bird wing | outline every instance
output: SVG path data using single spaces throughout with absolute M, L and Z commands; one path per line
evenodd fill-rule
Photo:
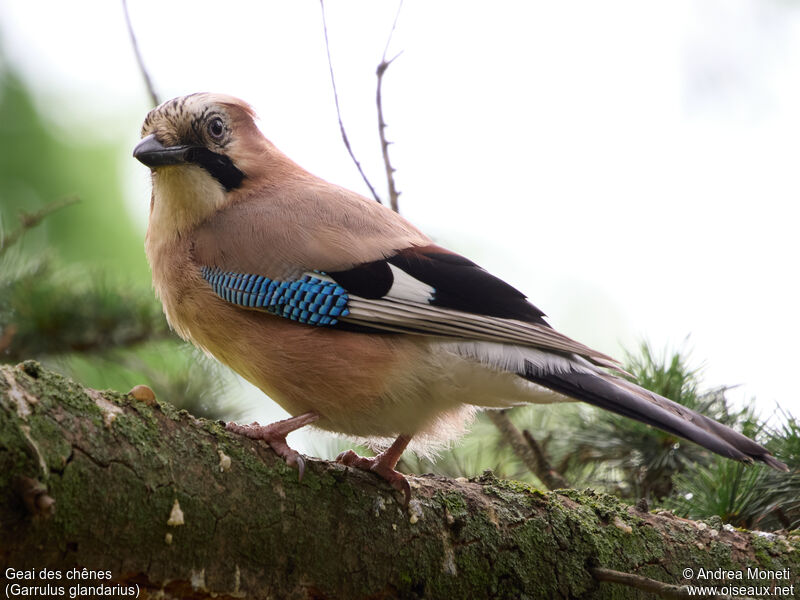
M 401 218 L 372 201 L 349 206 L 358 209 L 343 221 L 343 211 L 331 211 L 331 202 L 318 202 L 311 218 L 279 205 L 287 197 L 284 193 L 275 201 L 238 205 L 220 213 L 198 230 L 195 253 L 205 278 L 219 296 L 242 307 L 267 311 L 305 323 L 361 331 L 393 332 L 520 344 L 552 352 L 580 355 L 594 364 L 620 370 L 617 361 L 557 332 L 544 319 L 544 313 L 528 301 L 524 294 L 464 257 L 436 245 Z
M 345 271 L 327 273 L 331 278 L 353 294 L 349 303 L 349 314 L 342 320 L 358 325 L 383 330 L 517 344 L 560 353 L 577 354 L 598 365 L 618 369 L 616 361 L 554 330 L 544 319 L 544 313 L 528 301 L 523 293 L 464 257 L 433 244 L 402 249 L 385 259 L 356 266 Z

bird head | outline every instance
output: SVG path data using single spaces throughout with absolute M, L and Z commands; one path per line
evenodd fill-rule
M 253 143 L 266 142 L 254 124 L 255 115 L 251 107 L 241 100 L 221 94 L 197 93 L 167 101 L 149 112 L 142 127 L 142 140 L 134 150 L 133 156 L 156 172 L 164 168 L 194 166 L 203 170 L 226 191 L 240 188 L 247 176 L 238 157 L 243 159 L 251 154 Z
M 268 182 L 272 175 L 280 173 L 287 160 L 262 134 L 255 123 L 255 113 L 247 103 L 231 96 L 220 94 L 197 93 L 168 100 L 149 112 L 142 127 L 142 139 L 134 149 L 133 156 L 151 169 L 153 184 L 150 221 L 160 221 L 164 228 L 176 232 L 192 227 L 235 199 L 247 196 L 249 191 Z

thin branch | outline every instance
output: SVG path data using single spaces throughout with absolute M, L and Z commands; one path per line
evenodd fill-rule
M 393 23 L 392 27 L 389 34 L 384 50 L 382 57 L 382 61 L 385 62 L 386 60 L 386 55 L 398 21 L 401 10 L 402 10 L 403 0 L 400 0 Z
M 391 142 L 387 141 L 385 133 L 386 123 L 383 116 L 382 97 L 382 84 L 384 75 L 389 66 L 402 54 L 400 52 L 391 59 L 387 61 L 386 56 L 404 2 L 401 0 L 398 6 L 397 12 L 385 46 L 381 61 L 376 70 L 377 79 L 376 100 L 378 116 L 379 133 L 388 186 L 390 206 L 395 212 L 399 212 L 399 198 L 400 192 L 397 191 L 394 176 L 396 169 L 392 166 L 389 155 L 388 148 Z
M 667 584 L 653 579 L 638 575 L 602 568 L 594 568 L 589 569 L 597 581 L 602 581 L 616 583 L 644 591 L 652 593 L 664 598 L 677 599 L 689 597 L 702 598 L 713 598 L 725 600 L 734 600 L 733 597 L 725 595 L 706 595 L 690 594 L 687 586 L 680 586 L 671 584 Z
M 76 203 L 80 200 L 77 196 L 70 196 L 56 200 L 46 205 L 38 211 L 31 213 L 21 212 L 19 216 L 20 226 L 4 237 L 0 231 L 0 256 L 7 249 L 16 243 L 28 230 L 33 228 L 40 224 L 47 216 L 61 209 Z
M 555 470 L 551 465 L 546 454 L 537 441 L 527 429 L 522 431 L 522 435 L 533 453 L 538 466 L 536 474 L 550 490 L 557 489 L 562 489 L 570 487 L 568 482 L 561 473 Z
M 146 68 L 138 46 L 138 44 L 130 18 L 126 0 L 122 0 L 123 10 L 129 35 L 136 59 L 152 102 L 153 106 L 157 106 L 160 102 L 154 87 L 150 76 Z
M 330 51 L 327 25 L 324 4 L 324 0 L 320 0 L 325 43 L 330 75 L 338 121 L 343 142 L 351 158 L 358 170 L 362 178 L 369 189 L 374 199 L 381 204 L 381 200 L 362 168 L 360 163 L 355 156 L 350 144 L 343 122 L 340 109 L 338 94 L 336 86 Z
M 568 483 L 559 473 L 552 469 L 541 453 L 541 449 L 535 444 L 540 454 L 538 455 L 526 438 L 512 422 L 505 411 L 490 410 L 485 412 L 488 417 L 498 429 L 504 440 L 508 442 L 515 454 L 542 483 L 550 490 L 569 487 Z

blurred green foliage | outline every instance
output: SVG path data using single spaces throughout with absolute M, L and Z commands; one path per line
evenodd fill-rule
M 100 265 L 115 272 L 124 273 L 133 281 L 144 284 L 149 280 L 149 274 L 143 250 L 143 234 L 137 230 L 127 215 L 117 163 L 120 148 L 92 137 L 91 133 L 76 133 L 62 130 L 38 111 L 33 99 L 13 69 L 0 69 L 0 207 L 6 232 L 14 228 L 14 218 L 20 210 L 35 211 L 47 203 L 69 195 L 76 195 L 81 200 L 77 205 L 49 216 L 41 229 L 22 243 L 23 250 L 37 254 L 48 246 L 56 251 L 60 260 L 88 265 Z
M 169 333 L 160 309 L 150 296 L 137 289 L 125 289 L 131 287 L 123 281 L 110 281 L 109 276 L 98 268 L 88 269 L 63 265 L 57 268 L 52 260 L 25 261 L 11 258 L 0 283 L 0 314 L 6 314 L 15 325 L 14 339 L 6 351 L 5 360 L 19 361 L 36 356 L 66 354 L 76 352 L 97 352 L 167 337 Z
M 231 378 L 200 353 L 189 348 L 171 333 L 153 294 L 143 248 L 144 233 L 136 228 L 126 210 L 116 161 L 121 149 L 86 134 L 61 130 L 36 108 L 36 104 L 18 76 L 8 67 L 0 69 L 0 362 L 16 362 L 33 357 L 92 386 L 125 390 L 142 383 L 150 385 L 158 396 L 203 417 L 234 418 L 242 412 L 223 396 L 222 385 Z M 74 195 L 80 201 L 48 214 L 52 203 Z

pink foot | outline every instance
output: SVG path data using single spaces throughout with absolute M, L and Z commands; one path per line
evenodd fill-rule
M 249 425 L 239 425 L 235 423 L 227 423 L 226 430 L 254 439 L 266 441 L 276 454 L 283 458 L 288 466 L 297 468 L 299 473 L 299 480 L 302 481 L 305 469 L 305 462 L 302 456 L 288 445 L 286 441 L 287 434 L 293 431 L 318 420 L 319 416 L 315 413 L 309 412 L 301 415 L 267 425 L 262 426 L 255 422 Z
M 410 436 L 401 435 L 387 450 L 374 457 L 369 458 L 359 456 L 352 450 L 348 450 L 338 455 L 336 461 L 348 466 L 372 472 L 379 476 L 386 481 L 395 489 L 404 494 L 404 507 L 408 507 L 411 497 L 411 489 L 406 477 L 394 469 L 403 451 L 410 441 Z

